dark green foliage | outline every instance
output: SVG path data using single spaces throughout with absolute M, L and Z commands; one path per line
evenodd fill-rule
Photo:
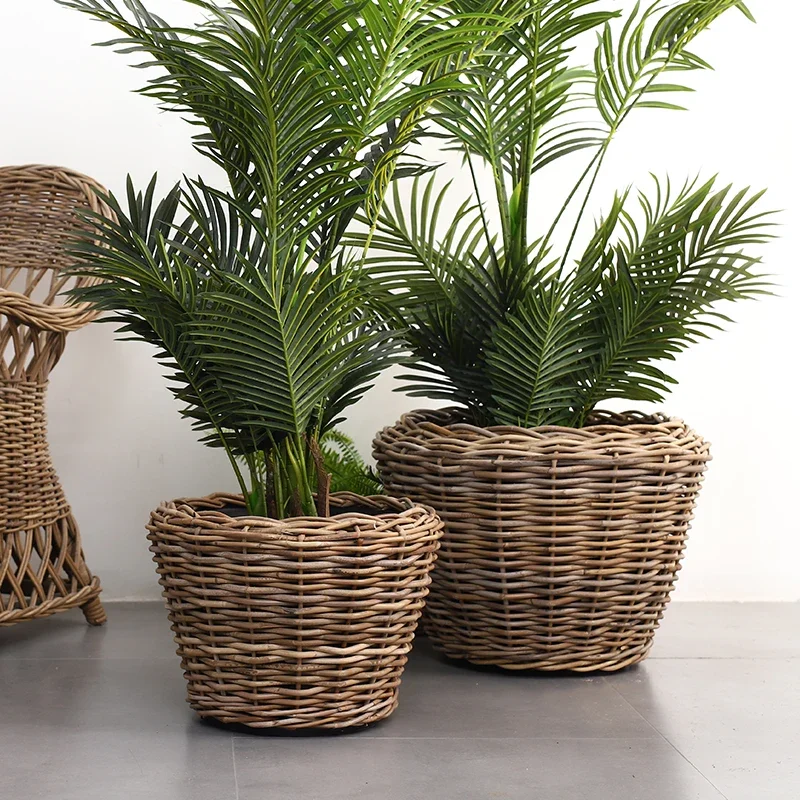
M 222 191 L 188 179 L 157 203 L 155 178 L 144 193 L 128 185 L 127 204 L 108 197 L 119 221 L 95 219 L 96 229 L 75 248 L 82 262 L 77 271 L 105 279 L 77 294 L 111 314 L 127 336 L 154 345 L 187 415 L 208 444 L 225 447 L 252 512 L 274 516 L 326 513 L 329 484 L 318 441 L 363 394 L 379 371 L 398 357 L 398 346 L 368 300 L 360 256 L 349 256 L 339 242 L 357 210 L 373 218 L 392 179 L 427 171 L 428 167 L 403 156 L 434 101 L 459 88 L 462 69 L 527 12 L 525 0 L 481 0 L 459 14 L 441 0 L 226 0 L 184 0 L 204 17 L 193 27 L 172 26 L 147 10 L 140 0 L 57 0 L 115 28 L 121 36 L 107 44 L 140 57 L 151 78 L 140 91 L 196 126 L 195 147 L 226 171 L 230 186 Z
M 477 423 L 581 426 L 596 404 L 610 398 L 660 402 L 675 381 L 663 370 L 664 363 L 727 320 L 716 303 L 753 297 L 768 290 L 754 250 L 771 238 L 769 214 L 759 208 L 762 193 L 718 187 L 715 180 L 689 182 L 676 192 L 668 180 L 655 179 L 652 190 L 617 195 L 580 256 L 573 255 L 584 214 L 609 147 L 619 127 L 635 108 L 677 109 L 670 96 L 690 90 L 667 76 L 708 68 L 707 63 L 687 48 L 724 11 L 747 8 L 734 0 L 698 0 L 635 8 L 624 20 L 597 8 L 601 0 L 542 0 L 465 76 L 466 91 L 437 101 L 437 121 L 473 176 L 474 193 L 449 220 L 443 220 L 447 188 L 416 176 L 409 204 L 404 204 L 397 186 L 369 236 L 351 236 L 350 244 L 372 243 L 369 268 L 382 294 L 389 322 L 404 334 L 417 359 L 403 387 L 412 395 L 443 399 L 468 407 Z M 553 161 L 580 151 L 592 154 L 586 168 L 538 239 L 531 240 L 530 199 L 538 172 Z M 570 59 L 577 37 L 595 29 L 598 38 L 593 68 L 577 68 Z M 493 209 L 488 206 L 474 163 L 479 158 L 493 175 Z M 552 242 L 560 230 L 567 244 L 555 258 Z M 489 218 L 500 220 L 496 232 Z
M 382 483 L 373 470 L 368 467 L 356 448 L 353 440 L 341 431 L 335 429 L 327 432 L 322 441 L 322 450 L 326 468 L 331 477 L 331 492 L 350 492 L 364 496 L 368 496 L 383 493 Z

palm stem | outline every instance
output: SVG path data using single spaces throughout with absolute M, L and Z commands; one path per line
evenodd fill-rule
M 539 126 L 535 123 L 538 107 L 538 73 L 540 56 L 541 14 L 541 7 L 537 7 L 536 11 L 529 19 L 533 32 L 533 54 L 532 73 L 528 88 L 527 129 L 526 143 L 522 153 L 522 161 L 519 178 L 521 184 L 519 217 L 520 221 L 518 235 L 517 253 L 512 253 L 511 262 L 527 259 L 527 238 L 529 219 L 530 196 L 535 158 L 539 135 Z
M 488 251 L 492 259 L 495 269 L 499 271 L 499 260 L 491 233 L 486 215 L 479 184 L 470 151 L 466 148 L 465 153 L 477 201 L 483 229 Z

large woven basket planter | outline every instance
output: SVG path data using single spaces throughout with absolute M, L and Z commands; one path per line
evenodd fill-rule
M 396 426 L 384 429 L 375 440 L 375 457 L 389 493 L 433 506 L 446 523 L 425 616 L 425 630 L 439 650 L 451 658 L 509 669 L 614 671 L 644 660 L 674 587 L 704 470 L 710 458 L 708 445 L 681 421 L 658 416 L 597 414 L 586 428 L 479 428 L 469 425 L 462 411 L 452 410 L 408 413 Z
M 363 726 L 386 718 L 397 706 L 400 681 L 426 597 L 443 525 L 432 510 L 389 498 L 333 495 L 332 507 L 341 513 L 329 518 L 295 518 L 282 521 L 236 515 L 231 506 L 243 510 L 242 497 L 220 494 L 201 499 L 181 500 L 161 505 L 151 516 L 149 537 L 188 687 L 188 703 L 202 717 L 259 728 L 288 729 L 339 729 Z

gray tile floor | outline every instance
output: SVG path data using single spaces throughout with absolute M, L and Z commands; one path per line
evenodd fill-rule
M 110 604 L 106 629 L 88 629 L 77 612 L 0 631 L 0 799 L 8 800 L 444 800 L 800 800 L 800 605 L 675 604 L 670 608 L 651 659 L 641 666 L 613 676 L 541 677 L 478 672 L 444 663 L 420 640 L 406 672 L 399 711 L 384 724 L 347 737 L 273 738 L 236 735 L 199 723 L 184 702 L 183 683 L 164 612 L 159 604 Z

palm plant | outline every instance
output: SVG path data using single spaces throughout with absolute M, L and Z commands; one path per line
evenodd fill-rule
M 654 179 L 652 190 L 617 194 L 582 250 L 572 255 L 597 178 L 617 131 L 636 108 L 676 109 L 674 95 L 691 90 L 671 77 L 710 67 L 691 49 L 696 38 L 723 13 L 736 9 L 753 19 L 739 0 L 696 0 L 634 8 L 627 16 L 599 9 L 599 0 L 530 0 L 530 13 L 505 34 L 464 76 L 462 91 L 436 100 L 439 136 L 461 153 L 473 179 L 474 193 L 443 226 L 448 189 L 438 187 L 435 177 L 415 177 L 408 209 L 396 184 L 373 233 L 351 235 L 350 245 L 373 244 L 368 267 L 380 288 L 392 326 L 404 332 L 416 358 L 404 387 L 411 395 L 448 400 L 465 407 L 478 424 L 582 426 L 598 403 L 609 398 L 659 402 L 674 381 L 661 366 L 727 319 L 715 306 L 718 301 L 752 297 L 767 290 L 751 248 L 769 239 L 769 214 L 756 207 L 762 193 L 717 187 L 715 180 L 690 182 L 677 189 L 667 180 Z M 589 154 L 587 166 L 539 237 L 533 239 L 531 201 L 537 178 L 548 165 L 575 154 Z M 578 39 L 593 30 L 598 40 L 591 68 L 572 64 Z M 487 169 L 494 197 L 486 199 L 479 168 Z M 460 14 L 474 6 L 471 0 L 452 0 L 453 9 Z M 560 231 L 567 245 L 554 254 L 553 239 Z
M 141 91 L 196 125 L 195 147 L 225 171 L 230 185 L 226 191 L 186 179 L 158 201 L 156 179 L 142 192 L 129 179 L 126 203 L 108 197 L 117 219 L 92 218 L 92 229 L 74 248 L 80 262 L 76 270 L 103 279 L 77 293 L 107 312 L 128 336 L 155 346 L 184 412 L 208 444 L 226 449 L 251 513 L 278 517 L 328 512 L 329 480 L 319 442 L 349 406 L 361 397 L 379 371 L 398 357 L 398 344 L 367 303 L 360 257 L 348 255 L 340 240 L 357 211 L 374 220 L 387 186 L 394 178 L 419 174 L 428 167 L 404 155 L 434 102 L 460 86 L 459 73 L 497 37 L 527 13 L 526 2 L 482 0 L 456 13 L 440 0 L 240 0 L 183 0 L 204 16 L 195 27 L 174 26 L 147 10 L 140 0 L 56 0 L 116 28 L 121 37 L 106 43 L 143 58 L 142 66 L 156 70 Z

